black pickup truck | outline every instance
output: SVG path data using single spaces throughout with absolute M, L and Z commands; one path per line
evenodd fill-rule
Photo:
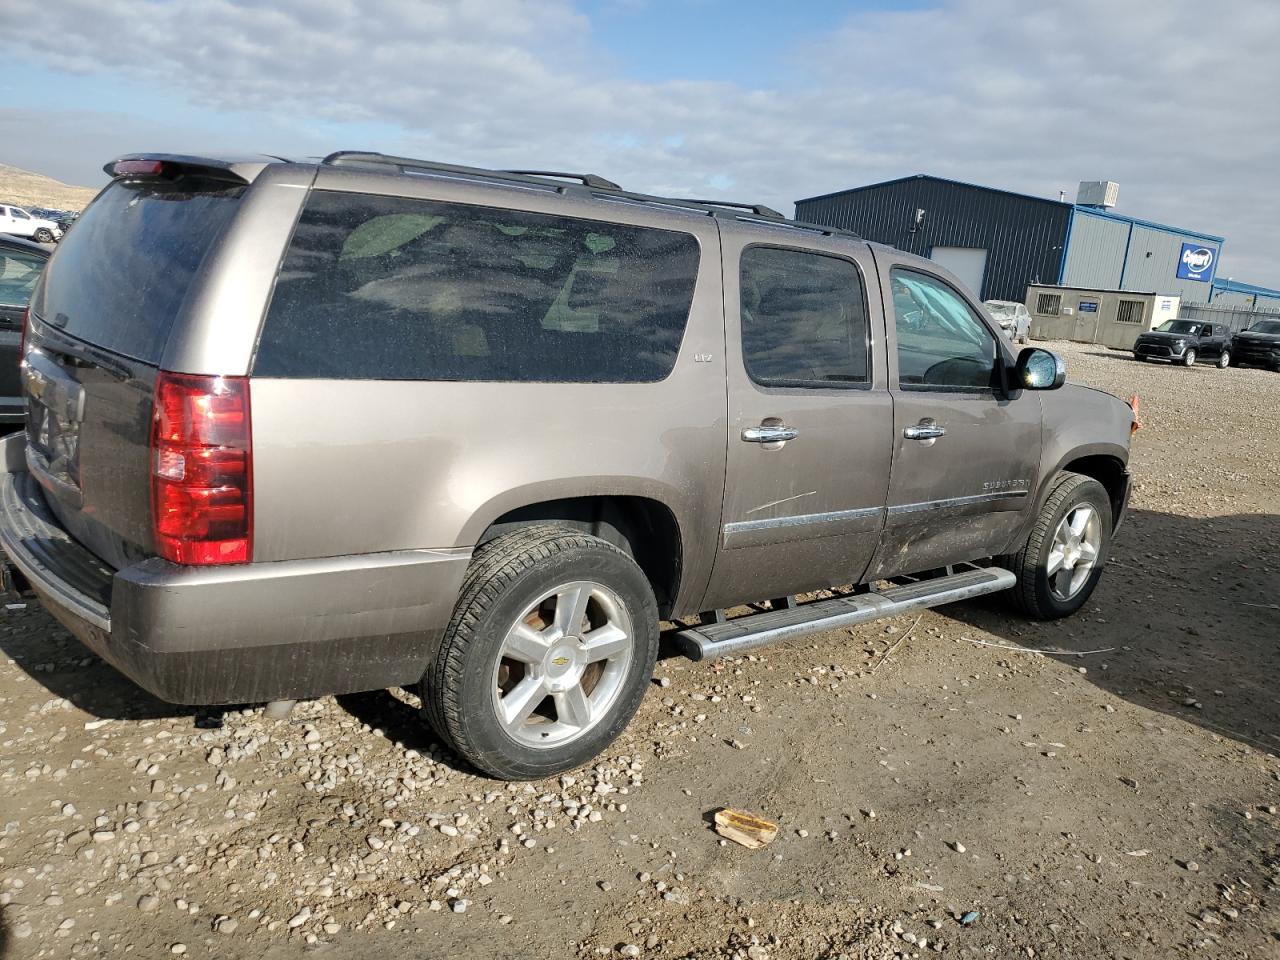
M 1232 339 L 1230 350 L 1230 362 L 1232 366 L 1248 365 L 1265 367 L 1274 371 L 1280 371 L 1280 318 L 1273 320 L 1263 320 L 1255 323 L 1247 329 L 1236 334 Z
M 1199 362 L 1213 361 L 1218 368 L 1226 368 L 1231 362 L 1231 344 L 1224 324 L 1190 320 L 1174 319 L 1165 322 L 1149 332 L 1139 335 L 1133 346 L 1134 357 L 1139 361 L 1154 360 L 1189 366 Z

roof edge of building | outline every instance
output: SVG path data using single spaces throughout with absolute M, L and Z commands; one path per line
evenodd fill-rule
M 1225 279 L 1215 277 L 1211 283 L 1211 288 L 1228 292 L 1248 294 L 1280 299 L 1280 289 L 1276 289 L 1234 280 L 1229 278 Z
M 797 200 L 797 204 L 866 191 L 913 180 L 924 180 L 961 186 L 979 190 L 1057 206 L 1070 208 L 1076 206 L 1070 202 L 970 182 L 923 173 L 917 173 L 861 186 L 848 188 Z
M 1217 243 L 1221 245 L 1225 243 L 1225 237 L 1209 234 L 1201 231 L 1183 228 L 1171 225 L 1079 204 L 1072 204 L 1075 212 L 1088 216 L 1092 216 L 1149 228 L 1176 235 L 1190 237 Z

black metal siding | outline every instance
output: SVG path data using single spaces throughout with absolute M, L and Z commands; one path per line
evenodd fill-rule
M 796 202 L 796 219 L 851 230 L 865 238 L 927 257 L 934 246 L 981 247 L 988 251 L 981 299 L 1024 300 L 1028 284 L 1058 282 L 1071 210 L 1070 205 L 921 176 Z M 916 209 L 925 210 L 923 223 L 915 225 Z

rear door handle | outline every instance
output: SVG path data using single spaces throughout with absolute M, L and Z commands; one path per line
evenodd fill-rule
M 785 426 L 767 426 L 745 428 L 742 432 L 741 437 L 743 441 L 757 443 L 778 443 L 796 439 L 800 433 L 797 429 Z
M 946 429 L 931 419 L 924 419 L 918 424 L 904 429 L 904 438 L 909 439 L 923 441 L 935 440 L 946 435 Z

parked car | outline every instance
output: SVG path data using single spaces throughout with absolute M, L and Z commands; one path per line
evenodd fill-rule
M 0 236 L 0 430 L 23 421 L 24 400 L 19 371 L 19 355 L 24 318 L 34 287 L 49 257 L 49 251 L 35 243 L 12 237 Z
M 1226 368 L 1231 362 L 1231 343 L 1224 324 L 1180 319 L 1166 321 L 1150 331 L 1139 335 L 1134 342 L 1133 351 L 1135 359 L 1140 361 L 1151 360 L 1168 362 L 1190 367 L 1199 362 L 1212 362 L 1219 368 Z
M 77 212 L 46 208 L 32 208 L 29 212 L 35 217 L 53 221 L 59 228 L 64 235 L 78 216 Z
M 935 263 L 834 230 L 797 224 L 770 210 L 632 194 L 597 176 L 486 171 L 373 154 L 339 153 L 313 163 L 131 155 L 107 167 L 113 177 L 55 253 L 32 302 L 24 365 L 30 414 L 27 433 L 0 444 L 0 544 L 49 610 L 91 649 L 160 698 L 188 704 L 245 703 L 415 684 L 436 733 L 475 767 L 500 778 L 540 778 L 588 762 L 624 728 L 650 685 L 661 621 L 685 620 L 674 640 L 694 660 L 999 591 L 1028 616 L 1048 620 L 1077 612 L 1095 588 L 1126 506 L 1132 409 L 1108 394 L 1066 384 L 1062 359 L 1042 349 L 1014 350 L 958 279 Z M 728 619 L 723 611 L 751 602 L 762 612 Z M 827 588 L 830 598 L 799 605 L 795 596 Z
M 988 311 L 998 324 L 1002 332 L 1014 342 L 1025 344 L 1029 342 L 1029 329 L 1031 318 L 1025 305 L 1016 301 L 986 300 L 984 304 Z
M 1265 367 L 1274 371 L 1280 371 L 1280 318 L 1273 320 L 1261 320 L 1233 336 L 1231 343 L 1231 365 L 1235 366 L 1248 365 Z
M 0 205 L 0 234 L 29 238 L 40 243 L 51 243 L 61 238 L 63 230 L 56 222 L 33 215 L 23 208 L 12 205 Z

